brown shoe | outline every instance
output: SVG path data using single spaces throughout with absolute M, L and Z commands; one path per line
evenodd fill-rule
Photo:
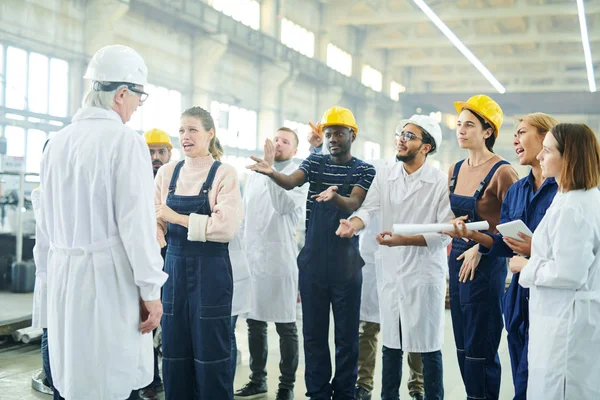
M 158 393 L 156 388 L 144 388 L 146 389 L 141 389 L 139 392 L 139 399 L 142 400 L 158 400 Z

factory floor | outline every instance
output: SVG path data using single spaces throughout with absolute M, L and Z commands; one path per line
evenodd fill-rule
M 51 396 L 38 393 L 31 388 L 31 377 L 41 366 L 39 342 L 32 345 L 25 345 L 0 347 L 0 400 L 14 400 L 51 399 Z M 466 397 L 457 364 L 449 310 L 446 311 L 445 342 L 443 349 L 445 400 L 464 400 Z M 265 399 L 274 399 L 278 384 L 279 342 L 277 333 L 273 324 L 269 324 L 269 356 L 267 365 L 269 394 Z M 250 372 L 248 362 L 247 326 L 244 319 L 240 319 L 237 324 L 236 331 L 238 342 L 238 347 L 242 355 L 241 363 L 238 367 L 235 379 L 235 389 L 239 389 L 246 382 Z M 500 400 L 512 400 L 512 382 L 505 334 L 500 345 L 500 356 L 502 364 L 502 383 Z M 297 375 L 297 383 L 295 391 L 295 399 L 303 399 L 305 393 L 304 378 L 304 361 L 302 347 L 300 353 L 300 363 Z M 373 400 L 380 399 L 381 375 L 381 356 L 379 352 L 375 374 L 375 388 L 373 394 Z M 406 387 L 406 374 L 404 374 L 401 392 L 401 399 L 409 399 Z M 405 359 L 403 371 L 408 371 Z M 333 334 L 330 341 L 333 343 Z

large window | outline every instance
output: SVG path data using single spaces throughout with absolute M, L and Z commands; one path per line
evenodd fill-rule
M 9 122 L 3 121 L 0 131 L 7 141 L 7 155 L 22 160 L 27 173 L 39 173 L 43 146 L 49 137 L 67 123 L 69 114 L 69 65 L 66 60 L 55 58 L 13 46 L 7 46 L 0 43 L 0 82 L 4 83 L 0 88 L 0 106 L 11 110 L 0 110 L 0 114 Z M 36 181 L 35 177 L 28 177 L 27 180 Z
M 399 101 L 400 95 L 400 94 L 405 92 L 406 88 L 402 85 L 395 81 L 392 81 L 390 85 L 390 96 L 392 100 Z
M 149 95 L 143 106 L 139 107 L 127 125 L 141 132 L 156 128 L 163 130 L 173 137 L 178 137 L 179 126 L 182 109 L 182 97 L 180 92 L 176 90 L 170 90 L 163 87 L 148 84 L 143 88 Z
M 298 136 L 299 141 L 297 154 L 294 158 L 303 159 L 307 158 L 310 154 L 310 145 L 308 141 L 308 136 L 311 131 L 310 125 L 294 121 L 288 120 L 284 120 L 284 126 L 294 130 Z
M 253 172 L 246 168 L 248 166 L 254 164 L 254 161 L 247 157 L 228 154 L 224 154 L 221 161 L 228 164 L 234 166 L 238 174 L 238 177 L 242 178 L 245 174 L 249 175 Z
M 227 104 L 214 101 L 211 104 L 210 111 L 215 123 L 218 137 L 222 145 L 235 148 L 250 150 L 256 150 L 257 134 L 257 113 L 254 111 L 235 106 L 231 106 Z
M 49 133 L 45 131 L 37 129 L 27 129 L 17 126 L 10 126 L 4 126 L 4 135 L 7 140 L 7 156 L 23 160 L 25 167 L 25 172 L 39 174 L 40 170 L 40 165 L 43 153 L 43 147 L 46 141 L 55 133 L 54 131 Z M 27 177 L 27 181 L 36 182 L 40 180 L 36 177 Z
M 68 111 L 68 76 L 69 72 L 68 63 L 64 60 L 49 57 L 36 53 L 31 53 L 19 48 L 8 46 L 5 54 L 1 45 L 0 50 L 3 54 L 0 59 L 6 57 L 6 90 L 0 98 L 4 100 L 1 104 L 9 108 L 60 117 L 67 117 Z
M 368 65 L 364 65 L 362 72 L 362 82 L 365 86 L 369 87 L 378 92 L 381 92 L 382 88 L 382 82 L 383 80 L 382 73 Z
M 327 47 L 327 65 L 333 69 L 347 76 L 351 76 L 352 72 L 352 56 L 348 53 L 342 50 L 334 45 L 329 43 Z
M 377 143 L 369 141 L 365 141 L 364 146 L 364 157 L 363 155 L 364 160 L 377 160 L 381 158 L 381 147 L 379 143 Z
M 212 4 L 215 9 L 252 28 L 256 30 L 260 29 L 260 5 L 258 1 L 254 0 L 213 0 Z
M 281 42 L 287 46 L 311 58 L 314 56 L 315 38 L 315 34 L 289 20 L 284 18 L 282 21 L 281 30 Z

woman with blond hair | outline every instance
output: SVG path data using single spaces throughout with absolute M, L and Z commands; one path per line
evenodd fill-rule
M 557 185 L 554 178 L 544 178 L 540 163 L 536 157 L 543 149 L 542 143 L 547 132 L 559 122 L 545 113 L 531 113 L 517 120 L 518 124 L 514 134 L 513 145 L 520 165 L 532 167 L 528 176 L 514 183 L 507 192 L 502 204 L 500 219 L 500 224 L 521 219 L 532 232 L 536 229 L 557 192 Z M 511 261 L 510 268 L 513 275 L 511 283 L 503 299 L 503 310 L 509 350 L 511 361 L 513 382 L 515 390 L 514 400 L 526 400 L 528 370 L 527 353 L 529 334 L 529 290 L 519 285 L 519 273 L 524 265 L 524 259 Z M 510 258 L 518 254 L 529 258 L 531 251 L 531 238 L 524 234 L 520 235 L 523 241 L 488 232 L 480 233 L 466 230 L 463 226 L 463 237 L 479 242 L 479 250 L 482 255 Z
M 169 163 L 160 168 L 155 179 L 156 190 L 155 199 L 159 242 L 163 247 L 168 243 L 165 270 L 169 276 L 163 290 L 163 374 L 166 400 L 200 399 L 233 399 L 233 379 L 230 363 L 231 343 L 230 338 L 233 283 L 228 244 L 241 224 L 243 213 L 242 203 L 236 170 L 232 166 L 219 162 L 222 152 L 216 138 L 213 117 L 201 107 L 193 107 L 183 112 L 179 132 L 180 144 L 186 158 L 178 163 Z
M 600 399 L 600 364 L 597 359 L 600 339 L 600 193 L 597 189 L 600 183 L 600 146 L 596 137 L 590 128 L 582 124 L 558 124 L 544 138 L 543 149 L 538 156 L 544 178 L 555 178 L 558 185 L 558 192 L 533 236 L 529 263 L 521 270 L 520 284 L 531 291 L 529 307 L 530 315 L 529 375 L 527 393 L 527 399 L 561 400 L 566 399 Z

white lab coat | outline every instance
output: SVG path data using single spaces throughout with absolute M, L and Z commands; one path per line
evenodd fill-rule
M 401 348 L 406 352 L 433 352 L 441 349 L 444 334 L 445 272 L 447 265 L 446 247 L 450 240 L 447 236 L 438 234 L 424 234 L 427 247 L 409 246 L 392 247 L 380 246 L 375 254 L 383 346 L 391 348 Z M 362 206 L 351 217 L 359 217 L 368 227 L 375 215 L 380 217 L 383 231 L 392 231 L 392 224 L 407 223 L 437 223 L 448 222 L 452 217 L 448 193 L 446 175 L 426 163 L 417 171 L 410 175 L 405 174 L 403 163 L 399 162 L 379 170 Z M 403 329 L 401 338 L 399 326 Z
M 163 263 L 156 237 L 153 176 L 147 146 L 143 138 L 124 124 L 116 112 L 98 108 L 81 108 L 73 118 L 73 123 L 56 134 L 49 143 L 41 164 L 41 206 L 36 235 L 35 259 L 38 270 L 38 284 L 47 284 L 47 295 L 40 312 L 47 315 L 49 351 L 54 384 L 65 399 L 119 400 L 127 398 L 132 390 L 146 386 L 153 380 L 153 346 L 151 334 L 142 335 L 139 331 L 140 319 L 140 300 L 157 300 L 167 276 L 162 270 Z M 45 316 L 41 315 L 38 321 L 43 321 Z
M 530 288 L 530 318 L 528 359 L 529 373 L 527 395 L 528 399 L 561 400 L 600 399 L 600 364 L 597 358 L 600 351 L 600 209 L 600 191 L 593 189 L 586 191 L 578 190 L 557 194 L 533 235 L 530 261 L 521 272 L 519 282 L 522 286 Z
M 232 270 L 234 285 L 231 316 L 238 316 L 247 313 L 252 309 L 253 295 L 253 287 L 247 259 L 243 250 L 243 230 L 241 227 L 230 242 L 228 247 Z
M 47 295 L 46 274 L 47 270 L 36 266 L 36 277 L 34 291 L 32 317 L 32 326 L 38 328 L 47 328 L 47 313 L 42 310 L 47 307 L 46 303 Z M 37 186 L 31 193 L 32 208 L 33 208 L 36 221 L 36 232 L 39 232 L 39 225 L 41 221 L 41 188 Z M 47 247 L 43 249 L 42 241 L 36 241 L 36 245 L 34 247 L 34 256 L 38 255 L 43 251 L 47 252 L 48 251 Z
M 380 323 L 380 317 L 377 287 L 377 278 L 375 260 L 375 253 L 379 250 L 379 245 L 376 240 L 376 236 L 381 232 L 381 225 L 379 220 L 379 216 L 375 216 L 367 228 L 360 232 L 359 245 L 359 251 L 365 263 L 362 269 L 363 283 L 362 282 L 361 297 L 360 321 L 375 323 Z
M 380 323 L 379 303 L 378 299 L 376 270 L 375 259 L 375 252 L 379 249 L 379 245 L 376 240 L 376 236 L 381 232 L 381 225 L 379 216 L 375 216 L 367 227 L 360 232 L 359 239 L 359 251 L 365 263 L 362 269 L 363 281 L 361 293 L 361 298 L 360 321 L 364 321 L 374 323 Z M 387 165 L 386 160 L 368 160 L 374 166 L 377 172 Z
M 246 211 L 244 225 L 244 247 L 250 268 L 254 291 L 253 309 L 247 314 L 247 318 L 266 322 L 287 323 L 296 322 L 296 307 L 298 287 L 298 281 L 296 229 L 300 219 L 304 217 L 306 199 L 308 191 L 308 184 L 287 191 L 277 185 L 268 177 L 258 174 L 252 174 L 247 180 L 244 193 L 244 207 Z M 280 173 L 290 174 L 297 170 L 298 166 L 290 162 Z

